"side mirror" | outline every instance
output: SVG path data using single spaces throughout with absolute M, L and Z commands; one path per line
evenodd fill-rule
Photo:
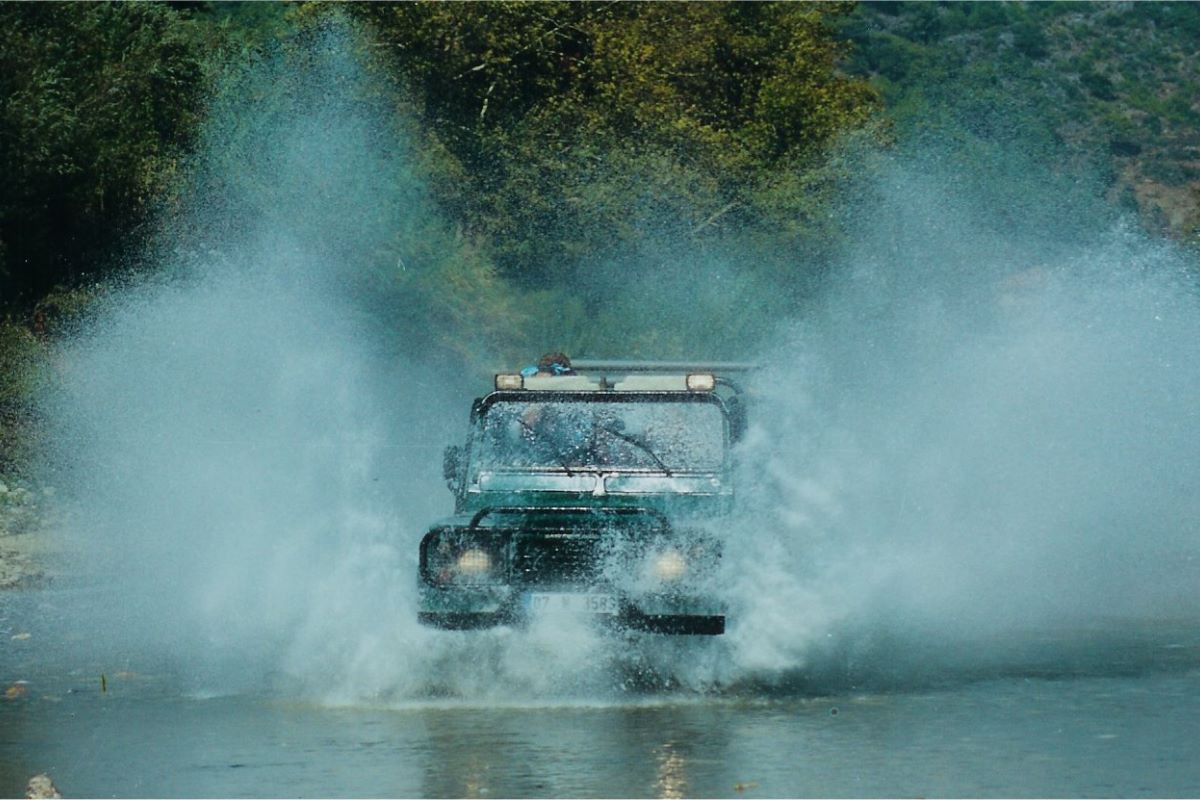
M 453 492 L 457 491 L 458 486 L 460 482 L 463 465 L 463 448 L 458 445 L 450 445 L 444 450 L 443 469 L 443 476 L 447 483 L 448 488 Z

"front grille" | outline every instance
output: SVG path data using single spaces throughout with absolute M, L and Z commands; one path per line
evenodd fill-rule
M 524 533 L 514 536 L 512 575 L 514 583 L 527 585 L 566 584 L 587 584 L 598 578 L 603 568 L 603 556 L 601 550 L 601 539 L 600 535 L 567 533 Z

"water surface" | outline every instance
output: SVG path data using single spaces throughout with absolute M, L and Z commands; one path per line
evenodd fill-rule
M 45 770 L 67 796 L 464 796 L 468 797 L 897 796 L 1195 796 L 1200 789 L 1200 629 L 1163 624 L 1121 641 L 1093 634 L 1068 641 L 1024 638 L 996 651 L 992 666 L 925 672 L 909 668 L 807 676 L 772 686 L 733 685 L 708 693 L 647 689 L 565 699 L 440 697 L 337 706 L 271 689 L 230 694 L 195 688 L 185 676 L 123 670 L 105 675 L 105 690 L 88 656 L 29 639 L 11 640 L 26 611 L 6 605 L 2 674 L 6 687 L 20 686 L 19 696 L 0 702 L 0 795 L 19 796 L 29 776 Z

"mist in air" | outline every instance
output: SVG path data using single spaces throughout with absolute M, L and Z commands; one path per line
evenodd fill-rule
M 1002 668 L 1022 644 L 1050 649 L 1089 634 L 1113 641 L 1135 636 L 1142 626 L 1200 618 L 1200 502 L 1193 487 L 1200 470 L 1200 417 L 1193 402 L 1200 387 L 1200 316 L 1194 259 L 1116 219 L 1105 219 L 1033 170 L 991 187 L 922 155 L 895 159 L 851 212 L 860 216 L 862 233 L 809 313 L 782 326 L 759 383 L 764 413 L 742 457 L 753 480 L 749 516 L 774 535 L 753 535 L 741 571 L 745 622 L 731 638 L 744 665 L 769 671 L 836 658 L 871 675 L 909 678 L 963 669 Z M 1028 202 L 1017 214 L 995 202 L 1008 193 Z
M 441 447 L 463 439 L 471 399 L 486 388 L 486 377 L 431 353 L 421 266 L 451 228 L 435 211 L 379 81 L 352 35 L 336 31 L 318 36 L 303 55 L 265 60 L 219 94 L 189 179 L 142 260 L 148 267 L 115 288 L 59 355 L 63 390 L 46 401 L 61 434 L 53 467 L 71 505 L 69 530 L 87 600 L 72 616 L 88 637 L 88 652 L 108 666 L 173 672 L 198 692 L 278 691 L 335 702 L 604 702 L 650 682 L 706 691 L 768 684 L 823 690 L 822 676 L 863 683 L 1019 667 L 1010 645 L 1060 631 L 1131 632 L 1150 621 L 1200 618 L 1200 415 L 1200 309 L 1194 259 L 1067 194 L 1035 168 L 994 172 L 923 149 L 864 159 L 864 180 L 841 210 L 854 233 L 813 299 L 778 316 L 768 290 L 736 279 L 736 266 L 754 253 L 705 254 L 674 246 L 690 270 L 665 270 L 653 281 L 656 306 L 627 301 L 623 329 L 648 335 L 675 319 L 712 344 L 729 324 L 758 333 L 744 358 L 759 362 L 752 431 L 738 450 L 741 507 L 724 532 L 730 632 L 716 641 L 613 640 L 583 626 L 467 634 L 426 630 L 415 623 L 417 544 L 427 525 L 453 507 L 441 480 Z M 395 255 L 395 282 L 363 271 Z M 620 264 L 609 264 L 605 290 L 620 294 Z M 736 294 L 735 322 L 714 285 Z M 601 356 L 622 353 L 618 340 L 596 343 Z M 505 348 L 464 329 L 462 340 Z M 630 273 L 631 297 L 650 279 Z

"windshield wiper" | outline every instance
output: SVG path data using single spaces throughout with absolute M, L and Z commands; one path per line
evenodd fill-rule
M 648 455 L 663 472 L 669 477 L 673 475 L 672 471 L 650 446 L 639 438 L 615 429 L 606 425 L 599 425 L 599 429 L 628 443 L 633 445 Z
M 540 433 L 536 430 L 520 416 L 514 417 L 525 433 L 529 436 L 531 441 L 543 441 L 547 438 L 544 433 Z M 575 473 L 571 469 L 566 460 L 556 449 L 552 447 L 551 452 L 555 461 L 559 464 L 569 477 L 574 477 Z

